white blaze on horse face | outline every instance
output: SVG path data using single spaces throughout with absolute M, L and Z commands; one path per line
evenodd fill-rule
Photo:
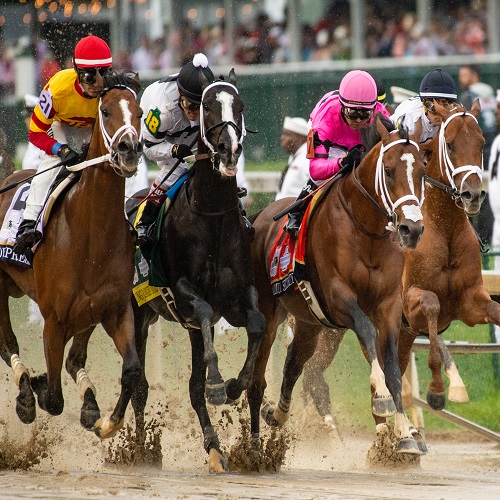
M 415 190 L 413 180 L 413 165 L 415 161 L 414 155 L 410 153 L 406 153 L 401 156 L 401 161 L 406 161 L 407 165 L 407 176 L 410 189 L 411 193 L 415 196 Z
M 228 122 L 235 123 L 232 106 L 234 100 L 234 96 L 224 91 L 220 91 L 222 92 L 217 93 L 216 99 L 221 103 L 222 107 L 222 114 L 221 118 L 222 122 Z M 232 146 L 232 153 L 234 154 L 238 148 L 239 144 L 238 138 L 235 131 L 233 127 L 227 127 L 229 134 L 231 138 Z
M 122 111 L 124 121 L 124 125 L 126 125 L 130 127 L 132 127 L 131 118 L 132 118 L 132 114 L 129 108 L 128 104 L 129 104 L 128 100 L 124 99 L 121 99 L 119 103 L 120 107 Z M 128 133 L 131 134 L 130 130 Z

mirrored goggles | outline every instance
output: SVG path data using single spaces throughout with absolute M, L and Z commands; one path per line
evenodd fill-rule
M 181 96 L 180 99 L 180 103 L 183 108 L 190 111 L 199 111 L 200 105 L 195 103 L 190 102 L 185 96 Z
M 372 116 L 373 112 L 373 109 L 355 108 L 345 107 L 344 106 L 343 111 L 345 117 L 353 120 L 358 119 L 365 120 Z
M 90 85 L 94 84 L 96 81 L 97 70 L 103 78 L 110 69 L 110 67 L 98 67 L 96 68 L 77 68 L 77 72 L 79 80 L 82 83 Z

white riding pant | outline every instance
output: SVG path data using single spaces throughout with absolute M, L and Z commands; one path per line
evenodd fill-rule
M 50 187 L 59 173 L 64 167 L 48 169 L 61 162 L 60 158 L 55 155 L 47 155 L 38 166 L 37 173 L 44 172 L 32 178 L 30 190 L 26 203 L 26 207 L 24 213 L 24 219 L 36 220 L 43 207 Z M 84 144 L 89 142 L 92 130 L 91 128 L 73 128 L 55 121 L 51 125 L 54 139 L 62 144 L 67 144 L 76 151 L 81 151 Z

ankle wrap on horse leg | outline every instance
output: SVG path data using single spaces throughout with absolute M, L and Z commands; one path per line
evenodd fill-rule
M 23 373 L 26 373 L 29 377 L 29 372 L 28 370 L 23 364 L 20 360 L 19 355 L 14 353 L 11 357 L 11 365 L 14 373 L 14 377 L 16 385 L 19 386 L 19 382 L 21 377 Z
M 211 450 L 209 449 L 214 448 L 218 451 L 220 450 L 220 442 L 215 432 L 214 428 L 210 425 L 204 429 L 204 447 L 207 453 Z
M 96 389 L 87 374 L 84 368 L 81 368 L 76 375 L 76 380 L 77 386 L 79 390 L 81 401 L 82 399 L 83 402 L 86 390 L 90 388 L 95 397 L 96 394 Z

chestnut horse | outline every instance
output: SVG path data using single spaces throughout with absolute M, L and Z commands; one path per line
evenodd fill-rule
M 250 249 L 250 235 L 240 212 L 236 180 L 237 162 L 242 150 L 241 142 L 244 131 L 243 104 L 236 88 L 234 72 L 231 72 L 229 82 L 216 82 L 206 86 L 202 96 L 197 158 L 187 181 L 182 187 L 162 223 L 159 245 L 161 258 L 175 302 L 176 312 L 172 313 L 163 299 L 158 297 L 141 306 L 133 299 L 136 327 L 136 340 L 141 359 L 144 363 L 149 324 L 155 323 L 159 315 L 170 321 L 181 321 L 188 331 L 192 350 L 192 364 L 189 390 L 192 407 L 197 413 L 203 434 L 205 451 L 209 454 L 209 470 L 214 471 L 227 470 L 227 462 L 221 451 L 219 441 L 208 414 L 205 397 L 212 404 L 218 405 L 238 399 L 251 382 L 257 350 L 264 331 L 264 318 L 257 308 L 257 292 L 254 285 Z M 236 327 L 246 327 L 248 338 L 247 357 L 238 378 L 224 381 L 219 371 L 217 354 L 213 346 L 214 326 L 222 316 Z M 138 436 L 143 432 L 144 412 L 148 394 L 148 383 L 143 373 L 132 400 L 136 418 L 136 429 Z
M 54 207 L 41 243 L 34 255 L 32 269 L 5 262 L 0 262 L 0 356 L 13 370 L 19 389 L 16 410 L 22 422 L 31 423 L 36 417 L 34 390 L 40 407 L 52 415 L 61 415 L 64 405 L 61 383 L 61 372 L 65 346 L 71 338 L 88 337 L 97 324 L 101 323 L 123 359 L 120 396 L 111 417 L 100 417 L 93 386 L 83 370 L 70 372 L 78 384 L 84 404 L 81 420 L 101 438 L 111 437 L 121 428 L 128 403 L 141 371 L 141 364 L 135 348 L 133 311 L 130 299 L 134 269 L 134 247 L 131 233 L 124 215 L 125 178 L 134 175 L 142 150 L 139 134 L 142 111 L 136 97 L 141 85 L 135 73 L 119 73 L 112 71 L 105 76 L 99 106 L 98 118 L 93 131 L 85 164 L 68 169 L 76 170 L 87 165 L 92 165 L 82 170 L 80 179 Z M 20 297 L 25 294 L 36 301 L 44 318 L 43 340 L 47 373 L 31 379 L 19 356 L 19 346 L 11 325 L 8 302 L 9 297 Z M 0 212 L 2 221 L 14 195 L 11 189 L 0 196 Z M 3 180 L 2 185 L 22 180 L 34 171 L 21 171 Z M 84 367 L 86 352 L 79 355 Z
M 388 416 L 396 413 L 396 431 L 400 439 L 398 451 L 419 454 L 418 446 L 412 436 L 401 399 L 401 381 L 397 353 L 397 343 L 401 321 L 401 277 L 403 269 L 403 248 L 415 248 L 424 230 L 419 206 L 423 198 L 424 167 L 417 144 L 403 131 L 390 133 L 385 127 L 394 128 L 390 122 L 384 126 L 379 116 L 374 123 L 383 140 L 373 147 L 353 172 L 334 183 L 313 214 L 307 230 L 306 259 L 311 277 L 310 284 L 329 323 L 355 332 L 371 368 L 372 410 L 375 414 Z M 279 404 L 275 407 L 266 403 L 261 412 L 269 425 L 282 425 L 287 421 L 292 391 L 305 363 L 314 353 L 319 333 L 325 328 L 311 312 L 303 296 L 296 287 L 291 287 L 280 297 L 273 296 L 269 279 L 268 256 L 281 224 L 272 220 L 273 216 L 285 208 L 290 198 L 273 203 L 261 212 L 254 221 L 255 235 L 252 250 L 260 308 L 266 319 L 266 329 L 256 363 L 253 383 L 247 392 L 251 416 L 252 446 L 259 446 L 259 415 L 266 385 L 265 376 L 267 362 L 277 329 L 289 313 L 295 317 L 295 334 L 287 352 Z
M 456 366 L 440 334 L 448 328 L 452 321 L 460 320 L 469 326 L 488 323 L 500 324 L 500 305 L 491 299 L 482 282 L 480 245 L 467 216 L 478 214 L 484 195 L 482 188 L 482 153 L 484 139 L 476 118 L 481 110 L 477 101 L 469 112 L 462 105 L 448 111 L 436 103 L 434 107 L 442 120 L 439 133 L 431 142 L 420 145 L 428 157 L 426 180 L 428 184 L 423 210 L 426 228 L 418 247 L 410 252 L 405 252 L 405 264 L 403 276 L 403 304 L 404 320 L 401 328 L 399 346 L 400 368 L 403 373 L 407 368 L 414 339 L 419 335 L 428 335 L 430 340 L 429 365 L 432 375 L 427 394 L 428 404 L 435 409 L 443 409 L 445 405 L 445 387 L 441 374 L 441 361 L 450 380 L 448 396 L 451 401 L 468 402 L 468 395 Z M 316 353 L 305 368 L 304 383 L 322 417 L 331 412 L 328 388 L 322 374 L 332 361 L 345 332 L 338 330 L 322 334 Z M 416 434 L 421 450 L 426 451 L 425 442 Z

